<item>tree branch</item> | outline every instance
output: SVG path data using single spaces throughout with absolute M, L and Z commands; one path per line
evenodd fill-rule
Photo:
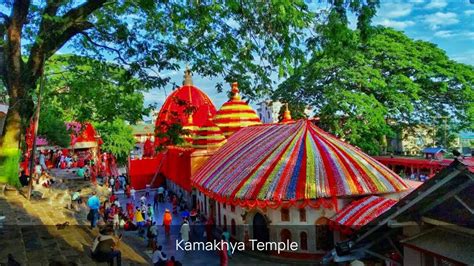
M 63 15 L 60 20 L 54 22 L 43 16 L 39 32 L 37 36 L 36 40 L 31 49 L 30 56 L 27 63 L 28 71 L 28 81 L 32 84 L 36 82 L 37 78 L 41 75 L 44 59 L 47 59 L 51 56 L 69 40 L 77 34 L 95 26 L 86 19 L 95 11 L 103 6 L 106 2 L 106 0 L 87 0 L 86 2 L 70 10 Z M 64 4 L 64 1 L 60 0 L 49 0 L 48 5 L 45 9 L 43 14 L 50 15 L 56 13 L 60 6 Z
M 100 44 L 92 40 L 92 39 L 87 33 L 82 31 L 82 32 L 79 33 L 84 36 L 88 42 L 97 47 L 98 47 L 114 52 L 117 56 L 117 57 L 123 64 L 128 65 L 130 64 L 122 57 L 122 56 L 119 50 L 105 45 Z

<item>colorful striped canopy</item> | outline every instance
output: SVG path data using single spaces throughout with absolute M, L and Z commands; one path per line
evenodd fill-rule
M 222 132 L 220 128 L 215 125 L 210 119 L 208 122 L 198 129 L 195 133 L 193 137 L 193 142 L 192 147 L 198 149 L 215 149 L 221 147 L 226 141 L 226 139 Z
M 339 226 L 347 227 L 353 229 L 357 229 L 364 225 L 368 223 L 389 209 L 398 202 L 396 200 L 375 196 L 371 196 L 352 202 L 347 206 L 340 211 L 333 217 L 330 219 L 336 224 L 331 224 L 336 228 Z
M 215 199 L 233 204 L 252 204 L 256 201 L 272 203 L 285 202 L 309 201 L 321 198 L 375 194 L 398 192 L 408 188 L 401 178 L 386 167 L 358 149 L 346 143 L 323 131 L 307 120 L 300 120 L 294 123 L 286 124 L 270 124 L 243 128 L 229 138 L 227 143 L 218 150 L 199 170 L 192 179 L 195 186 Z
M 246 102 L 241 100 L 236 81 L 232 85 L 232 97 L 228 102 L 224 103 L 220 110 L 218 110 L 213 120 L 216 125 L 220 127 L 224 135 L 224 136 L 228 137 L 240 129 L 244 127 L 261 124 L 261 122 L 258 116 L 254 110 Z

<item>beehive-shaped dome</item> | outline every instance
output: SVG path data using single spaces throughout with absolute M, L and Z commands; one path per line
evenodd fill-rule
M 194 136 L 191 138 L 193 139 L 192 143 L 192 147 L 198 149 L 216 149 L 220 147 L 226 143 L 226 139 L 221 130 L 210 118 L 204 125 L 196 130 Z
M 220 127 L 225 137 L 228 137 L 241 128 L 249 126 L 262 124 L 258 116 L 254 110 L 246 102 L 241 100 L 239 93 L 237 81 L 232 84 L 232 89 L 231 91 L 232 95 L 230 100 L 223 105 L 214 117 L 213 121 L 216 125 Z
M 178 122 L 183 125 L 188 125 L 190 121 L 194 126 L 201 126 L 207 122 L 209 118 L 212 118 L 216 113 L 216 109 L 208 95 L 193 85 L 190 69 L 186 69 L 184 79 L 183 86 L 172 92 L 165 101 L 158 114 L 156 121 L 156 127 L 163 123 L 167 123 L 169 124 Z M 191 121 L 190 118 L 190 114 L 192 114 Z

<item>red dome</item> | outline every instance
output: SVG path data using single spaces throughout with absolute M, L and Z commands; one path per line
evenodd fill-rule
M 185 85 L 176 90 L 170 95 L 169 95 L 161 108 L 156 120 L 156 126 L 163 122 L 168 123 L 180 122 L 183 125 L 188 124 L 189 117 L 188 113 L 192 110 L 192 120 L 191 124 L 199 127 L 206 123 L 208 119 L 216 114 L 216 109 L 210 98 L 202 91 L 196 87 L 190 82 L 185 82 Z M 189 108 L 188 112 L 185 112 L 186 108 Z

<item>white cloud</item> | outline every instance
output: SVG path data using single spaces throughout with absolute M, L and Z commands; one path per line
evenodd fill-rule
M 401 30 L 405 29 L 407 27 L 415 25 L 415 22 L 410 20 L 406 21 L 397 21 L 388 19 L 384 19 L 377 22 L 379 24 L 386 27 L 389 27 Z
M 447 38 L 455 36 L 455 33 L 453 31 L 445 30 L 441 30 L 443 31 L 438 31 L 434 33 L 434 36 L 442 38 Z
M 474 14 L 474 10 L 468 10 L 464 11 L 464 14 L 469 16 Z
M 447 6 L 447 4 L 446 0 L 432 0 L 430 3 L 425 6 L 425 9 L 438 9 L 443 8 Z
M 455 38 L 463 40 L 474 40 L 474 32 L 464 31 L 459 31 L 445 30 L 441 30 L 434 33 L 434 36 L 440 38 Z
M 425 23 L 426 23 L 434 30 L 438 29 L 440 26 L 444 26 L 451 25 L 459 23 L 459 20 L 456 13 L 450 12 L 442 13 L 444 12 L 438 12 L 436 13 L 424 16 Z
M 411 0 L 408 2 L 417 4 L 424 3 L 424 0 Z
M 413 6 L 412 4 L 403 3 L 389 2 L 385 2 L 381 5 L 380 12 L 381 17 L 388 18 L 397 18 L 409 15 L 412 12 Z

